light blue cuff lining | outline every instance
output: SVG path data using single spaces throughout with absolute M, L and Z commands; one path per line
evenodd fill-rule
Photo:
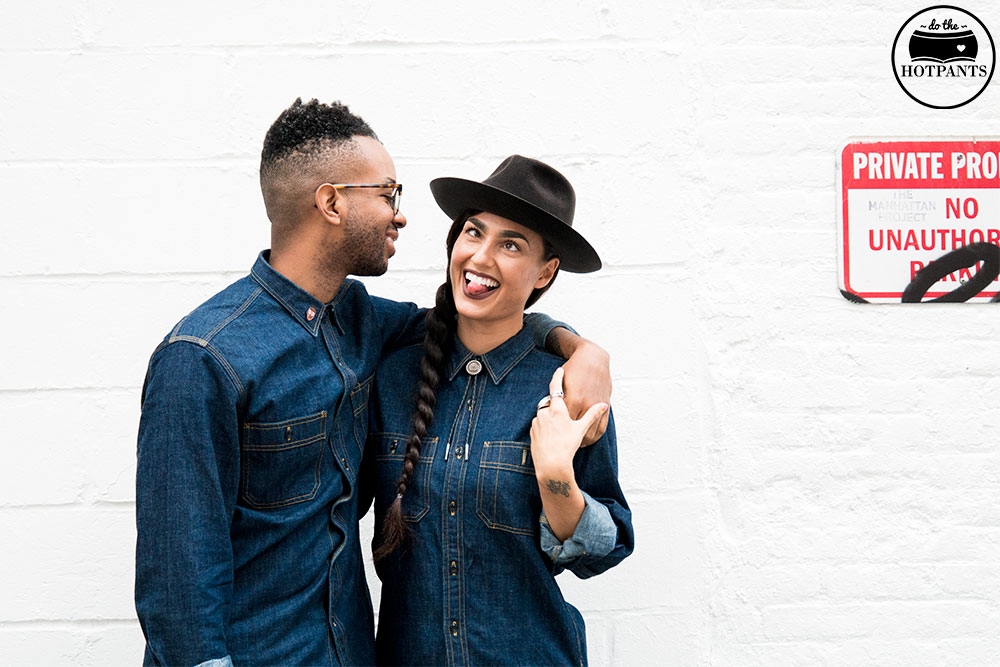
M 594 499 L 586 493 L 581 491 L 586 504 L 582 515 L 572 536 L 562 543 L 554 535 L 543 510 L 540 517 L 540 545 L 543 550 L 555 564 L 564 566 L 582 557 L 587 556 L 599 558 L 608 555 L 615 548 L 617 537 L 617 529 L 607 507 Z
M 233 667 L 232 659 L 228 655 L 222 658 L 212 659 L 195 665 L 195 667 Z

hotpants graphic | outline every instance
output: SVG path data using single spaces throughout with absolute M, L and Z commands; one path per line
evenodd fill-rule
M 975 62 L 978 54 L 978 41 L 971 29 L 952 34 L 941 34 L 917 30 L 910 38 L 908 46 L 909 54 L 912 61 L 931 61 L 941 63 L 948 63 L 958 61 Z
M 983 92 L 991 80 L 995 65 L 995 46 L 989 31 L 975 16 L 958 7 L 943 5 L 926 8 L 909 18 L 899 30 L 893 43 L 892 58 L 893 73 L 899 86 L 910 98 L 924 106 L 937 109 L 950 109 L 968 104 Z

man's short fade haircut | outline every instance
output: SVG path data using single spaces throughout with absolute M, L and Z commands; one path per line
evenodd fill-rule
M 337 144 L 350 140 L 353 136 L 366 136 L 378 140 L 377 135 L 363 119 L 351 113 L 348 107 L 338 102 L 324 104 L 314 99 L 304 105 L 299 97 L 291 106 L 282 112 L 269 129 L 265 137 L 261 158 L 262 168 L 299 151 L 306 151 L 318 144 L 326 143 Z
M 357 136 L 368 137 L 378 141 L 378 137 L 369 125 L 340 102 L 322 103 L 315 99 L 305 103 L 299 98 L 278 116 L 266 134 L 261 155 L 260 180 L 265 206 L 271 222 L 294 217 L 294 205 L 301 202 L 300 197 L 323 181 L 340 176 L 331 166 L 342 165 L 350 168 L 349 159 L 362 153 L 354 140 Z

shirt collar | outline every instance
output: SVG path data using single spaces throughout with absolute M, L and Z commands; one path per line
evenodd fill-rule
M 527 328 L 522 328 L 519 332 L 495 348 L 484 354 L 478 355 L 471 353 L 455 336 L 454 346 L 446 368 L 447 376 L 451 382 L 461 372 L 469 372 L 467 368 L 470 361 L 477 360 L 481 363 L 482 370 L 486 371 L 495 384 L 499 384 L 503 379 L 535 346 L 532 332 Z
M 292 317 L 297 321 L 314 337 L 318 336 L 320 325 L 328 306 L 319 301 L 274 269 L 269 263 L 269 250 L 264 250 L 259 255 L 251 271 L 252 278 L 279 303 L 283 306 Z M 334 303 L 339 299 L 335 296 Z

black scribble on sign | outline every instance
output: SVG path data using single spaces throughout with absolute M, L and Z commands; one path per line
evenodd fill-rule
M 958 248 L 943 255 L 918 271 L 903 292 L 901 302 L 906 303 L 955 303 L 964 302 L 980 293 L 1000 274 L 1000 246 L 986 242 L 977 242 Z M 955 272 L 975 266 L 982 262 L 982 265 L 972 278 L 954 290 L 940 297 L 923 302 L 922 298 L 933 285 L 946 276 Z M 999 292 L 990 302 L 997 302 L 1000 297 Z

